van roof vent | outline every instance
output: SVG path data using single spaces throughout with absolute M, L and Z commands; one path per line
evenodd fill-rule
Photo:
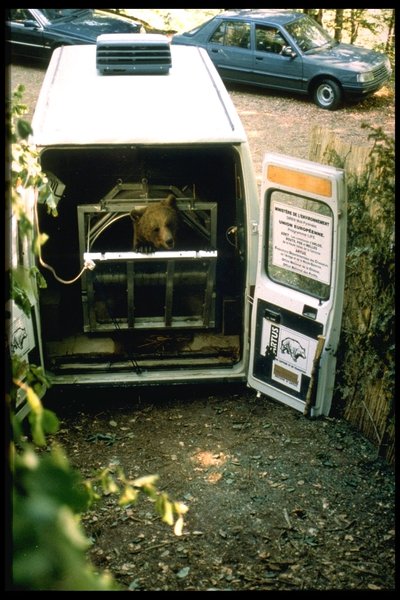
M 103 34 L 97 37 L 96 62 L 97 69 L 103 74 L 160 74 L 167 73 L 171 66 L 171 56 L 169 40 L 166 36 L 155 34 Z

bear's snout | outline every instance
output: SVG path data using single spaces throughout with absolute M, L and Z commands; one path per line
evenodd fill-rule
M 170 250 L 175 247 L 175 236 L 178 224 L 178 212 L 176 206 L 176 197 L 171 193 L 166 199 L 154 204 L 147 206 L 144 211 L 131 210 L 131 217 L 134 222 L 134 245 L 136 249 L 147 246 L 154 249 L 163 249 Z
M 169 227 L 156 227 L 151 237 L 151 241 L 156 249 L 163 249 L 170 250 L 174 248 L 175 244 L 174 230 Z

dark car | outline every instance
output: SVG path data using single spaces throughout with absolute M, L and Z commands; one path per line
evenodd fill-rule
M 388 57 L 384 54 L 357 46 L 337 42 L 313 19 L 303 13 L 287 10 L 242 9 L 223 12 L 200 26 L 186 33 L 173 35 L 172 44 L 196 45 L 206 49 L 224 81 L 247 84 L 310 95 L 318 106 L 324 109 L 335 110 L 343 99 L 357 102 L 381 88 L 391 77 L 391 66 Z
M 128 18 L 91 9 L 15 9 L 9 8 L 6 13 L 6 35 L 7 49 L 11 58 L 24 57 L 42 60 L 48 62 L 54 49 L 64 45 L 87 44 L 95 44 L 98 36 L 102 34 L 115 33 L 145 33 L 143 26 L 139 23 Z

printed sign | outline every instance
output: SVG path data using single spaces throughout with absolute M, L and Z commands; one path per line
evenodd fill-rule
M 303 335 L 296 331 L 264 319 L 263 324 L 261 337 L 260 354 L 264 356 L 268 356 L 273 359 L 271 378 L 276 381 L 299 392 L 301 385 L 301 381 L 302 373 L 310 377 L 317 340 Z
M 272 239 L 273 243 L 272 264 L 293 272 L 310 278 L 325 284 L 330 284 L 331 270 L 332 227 L 333 223 L 332 217 L 274 201 L 272 208 Z

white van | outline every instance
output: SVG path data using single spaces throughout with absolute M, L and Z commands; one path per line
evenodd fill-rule
M 261 199 L 258 191 L 246 134 L 228 93 L 206 52 L 196 47 L 172 46 L 161 35 L 100 36 L 97 45 L 61 47 L 54 52 L 43 83 L 32 124 L 41 164 L 59 198 L 58 217 L 49 216 L 43 206 L 37 206 L 39 231 L 49 236 L 37 265 L 48 282 L 33 305 L 29 336 L 20 334 L 25 325 L 14 318 L 14 349 L 30 359 L 39 357 L 54 386 L 140 386 L 210 382 L 246 382 L 257 391 L 313 416 L 330 413 L 342 311 L 346 237 L 346 188 L 343 170 L 277 154 L 266 154 L 263 165 Z M 180 218 L 176 248 L 146 253 L 132 247 L 132 210 L 152 205 L 172 194 L 176 197 Z

